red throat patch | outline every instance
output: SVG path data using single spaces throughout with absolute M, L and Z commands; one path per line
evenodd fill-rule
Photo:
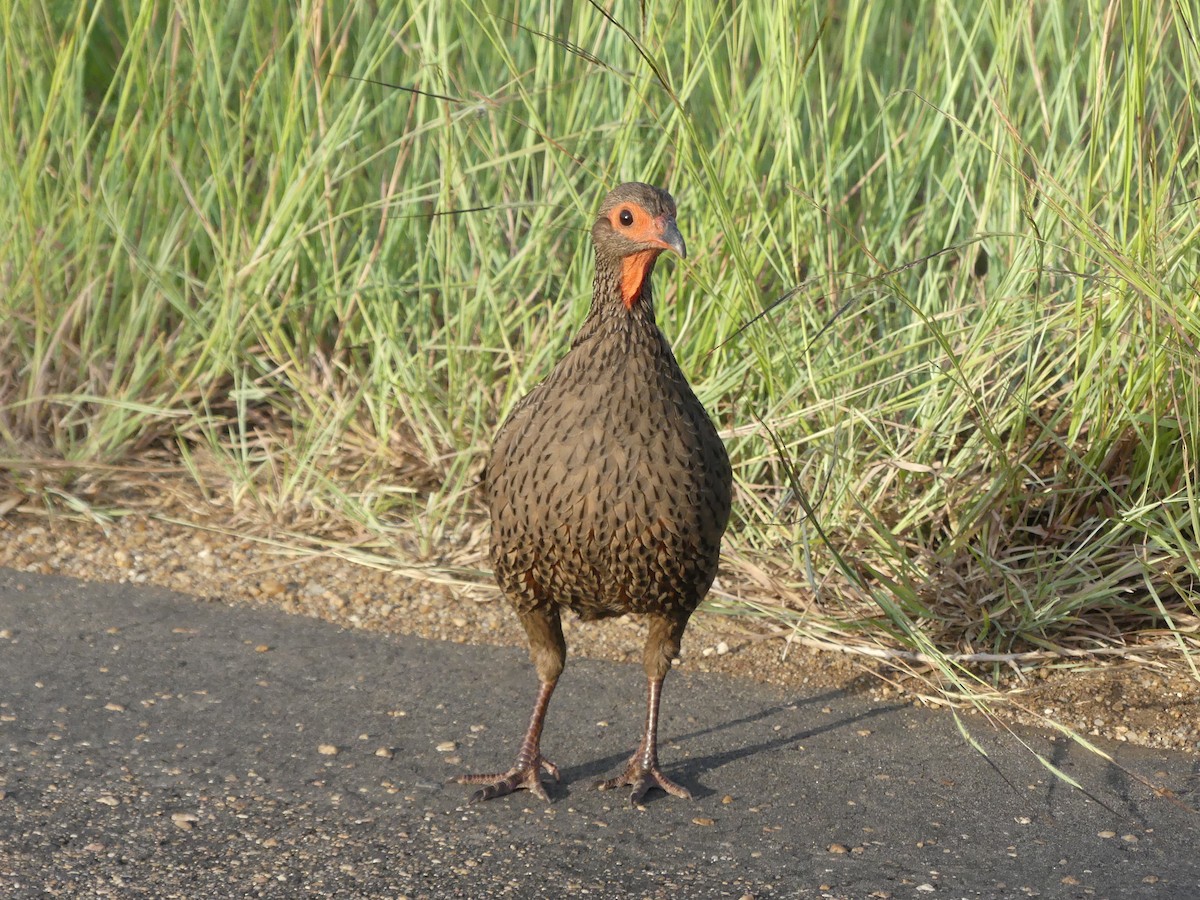
M 623 302 L 627 309 L 631 309 L 634 303 L 640 295 L 649 268 L 661 251 L 654 249 L 641 251 L 623 258 L 621 263 L 620 289 Z

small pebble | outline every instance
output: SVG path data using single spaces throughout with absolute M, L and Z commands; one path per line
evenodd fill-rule
M 339 749 L 336 745 L 330 744 L 320 744 L 318 747 L 318 753 L 322 755 L 333 756 L 339 754 Z
M 279 581 L 273 578 L 266 578 L 259 583 L 259 588 L 262 594 L 269 597 L 282 595 L 285 591 L 285 585 Z

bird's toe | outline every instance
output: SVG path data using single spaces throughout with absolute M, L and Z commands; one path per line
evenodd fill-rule
M 665 776 L 657 765 L 646 767 L 632 764 L 625 772 L 614 778 L 597 782 L 594 786 L 600 790 L 609 790 L 621 787 L 631 787 L 630 801 L 632 805 L 639 805 L 641 801 L 651 789 L 657 788 L 670 795 L 683 799 L 693 799 L 690 791 Z
M 452 782 L 462 784 L 479 784 L 483 786 L 471 796 L 469 803 L 476 803 L 504 796 L 519 790 L 527 790 L 545 802 L 550 803 L 550 797 L 541 781 L 540 774 L 543 769 L 559 782 L 559 770 L 553 763 L 539 755 L 536 759 L 526 762 L 519 762 L 506 772 L 489 774 L 466 774 L 453 777 Z

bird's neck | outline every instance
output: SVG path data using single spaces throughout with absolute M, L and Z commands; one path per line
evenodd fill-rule
M 598 260 L 593 287 L 593 296 L 590 312 L 579 335 L 579 341 L 595 333 L 621 331 L 656 330 L 652 296 L 651 277 L 655 262 L 656 253 L 643 258 L 628 257 L 616 260 Z

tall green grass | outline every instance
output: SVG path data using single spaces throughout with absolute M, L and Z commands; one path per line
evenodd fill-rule
M 1200 15 L 1186 2 L 794 3 L 442 3 L 157 3 L 0 0 L 0 454 L 15 473 L 53 461 L 59 493 L 87 466 L 168 449 L 204 483 L 214 465 L 236 501 L 281 524 L 347 522 L 382 537 L 414 525 L 431 557 L 443 528 L 478 514 L 473 488 L 494 424 L 549 368 L 586 312 L 591 274 L 588 226 L 601 195 L 621 180 L 652 180 L 676 194 L 690 258 L 658 269 L 659 321 L 727 438 L 739 484 L 729 550 L 775 597 L 758 608 L 808 632 L 961 654 L 1096 649 L 1147 635 L 1195 650 L 1200 311 Z

